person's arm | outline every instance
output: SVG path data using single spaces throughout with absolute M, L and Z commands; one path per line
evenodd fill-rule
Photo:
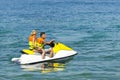
M 48 45 L 54 41 L 55 40 L 51 40 L 48 42 L 44 42 L 44 44 Z
M 35 48 L 35 39 L 34 37 L 32 43 Z

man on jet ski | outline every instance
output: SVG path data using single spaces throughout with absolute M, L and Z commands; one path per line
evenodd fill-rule
M 55 53 L 56 55 L 58 51 L 63 50 L 68 50 L 68 51 L 72 50 L 72 49 L 65 45 L 59 42 L 54 43 L 56 42 L 52 42 L 48 45 L 51 47 L 50 52 L 51 50 L 50 55 L 50 57 L 53 57 Z
M 36 44 L 38 52 L 42 53 L 42 58 L 43 60 L 45 56 L 45 52 L 44 47 L 46 45 L 52 44 L 51 43 L 54 41 L 52 40 L 48 42 L 45 41 L 46 36 L 45 33 L 46 32 L 41 32 L 40 35 L 40 37 L 36 39 Z

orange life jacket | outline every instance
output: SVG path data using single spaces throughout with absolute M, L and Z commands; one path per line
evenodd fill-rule
M 42 47 L 40 48 L 44 49 L 44 39 L 40 37 L 38 39 L 37 37 L 36 43 L 37 47 Z
M 36 44 L 35 40 L 36 42 L 36 40 L 35 36 L 32 36 L 32 35 L 28 37 L 28 39 L 29 49 L 34 49 L 34 48 Z M 35 38 L 35 39 L 34 40 L 34 38 Z

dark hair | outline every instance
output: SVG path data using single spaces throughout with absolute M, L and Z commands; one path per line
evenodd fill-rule
M 40 35 L 41 37 L 44 33 L 45 35 L 45 32 L 41 32 Z

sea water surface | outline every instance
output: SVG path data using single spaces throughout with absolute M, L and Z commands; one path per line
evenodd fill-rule
M 120 1 L 118 0 L 0 0 L 0 80 L 120 80 Z M 38 34 L 37 35 L 38 37 L 40 32 L 45 31 L 47 36 L 47 41 L 52 40 L 50 39 L 55 39 L 55 41 L 61 42 L 71 47 L 79 53 L 74 57 L 74 59 L 67 63 L 63 65 L 56 64 L 54 65 L 58 65 L 58 68 L 54 67 L 47 67 L 45 72 L 44 67 L 42 70 L 40 65 L 38 64 L 30 66 L 22 66 L 18 64 L 11 62 L 12 57 L 20 57 L 21 53 L 19 51 L 25 48 L 28 48 L 27 39 L 30 33 L 33 29 L 37 30 Z

